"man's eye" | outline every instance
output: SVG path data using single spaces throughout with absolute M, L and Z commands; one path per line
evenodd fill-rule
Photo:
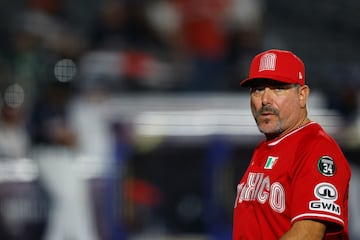
M 278 91 L 281 91 L 287 89 L 284 87 L 277 87 L 272 90 Z
M 262 87 L 255 87 L 250 90 L 253 92 L 259 92 L 264 90 L 266 88 Z

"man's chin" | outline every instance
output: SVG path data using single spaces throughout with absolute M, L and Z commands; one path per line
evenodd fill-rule
M 259 125 L 258 127 L 261 133 L 265 134 L 267 136 L 276 136 L 280 134 L 281 133 L 281 129 L 277 126 L 271 126 L 268 124 L 264 124 L 267 126 Z

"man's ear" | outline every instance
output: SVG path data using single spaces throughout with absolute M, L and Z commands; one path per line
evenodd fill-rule
M 299 100 L 301 107 L 305 107 L 306 106 L 308 97 L 310 92 L 310 88 L 306 85 L 302 85 L 304 86 L 300 86 L 299 91 Z

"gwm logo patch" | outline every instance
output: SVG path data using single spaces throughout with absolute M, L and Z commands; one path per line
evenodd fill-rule
M 335 186 L 329 183 L 319 183 L 314 189 L 314 194 L 317 199 L 318 197 L 318 200 L 312 201 L 309 202 L 309 209 L 313 210 L 318 211 L 328 212 L 334 214 L 339 215 L 341 214 L 341 210 L 339 205 L 334 202 L 338 199 L 338 194 L 337 190 Z
M 336 171 L 336 167 L 334 162 L 332 158 L 328 156 L 322 156 L 318 161 L 318 169 L 321 174 L 325 176 L 334 176 Z

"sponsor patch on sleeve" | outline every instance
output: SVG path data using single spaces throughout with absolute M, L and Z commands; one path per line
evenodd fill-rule
M 318 161 L 318 169 L 321 174 L 325 176 L 334 176 L 336 172 L 336 166 L 332 158 L 328 156 L 322 156 Z
M 337 204 L 335 202 L 338 198 L 338 192 L 335 186 L 330 183 L 323 182 L 315 186 L 314 190 L 314 194 L 317 199 L 318 200 L 310 201 L 309 204 L 309 208 L 310 210 L 327 212 L 330 213 L 338 215 L 342 214 L 341 213 L 341 207 Z

